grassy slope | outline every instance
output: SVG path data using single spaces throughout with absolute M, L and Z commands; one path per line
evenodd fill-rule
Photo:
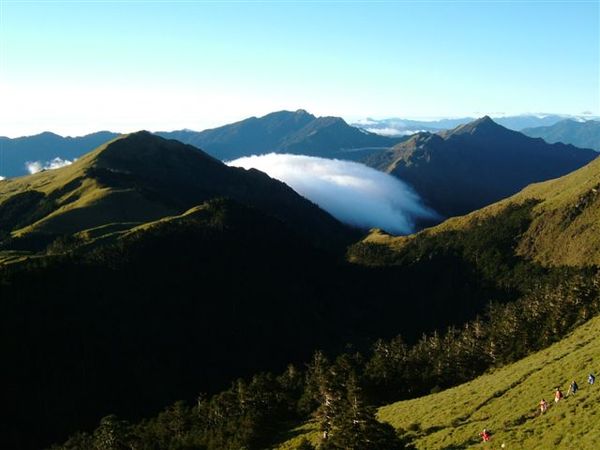
M 519 241 L 517 253 L 547 265 L 575 265 L 600 264 L 600 159 L 597 159 L 577 171 L 562 177 L 544 182 L 533 184 L 511 197 L 465 216 L 452 218 L 437 226 L 419 233 L 420 237 L 455 230 L 465 230 L 484 219 L 497 216 L 511 204 L 521 204 L 530 199 L 541 200 L 533 209 L 533 220 L 527 231 L 521 236 L 515 236 Z M 394 250 L 399 251 L 413 240 L 415 235 L 404 237 L 392 237 L 375 229 L 363 242 L 367 243 L 385 245 Z
M 507 448 L 569 448 L 591 449 L 600 447 L 600 435 L 589 431 L 596 429 L 600 413 L 600 385 L 589 386 L 585 382 L 588 372 L 600 369 L 598 359 L 600 355 L 600 318 L 596 318 L 576 330 L 573 334 L 547 349 L 536 353 L 516 363 L 480 377 L 469 383 L 435 394 L 414 400 L 399 402 L 380 409 L 380 419 L 390 422 L 396 427 L 416 428 L 416 423 L 422 431 L 415 433 L 417 449 L 467 448 L 478 443 L 477 433 L 485 426 L 494 432 L 494 446 L 498 447 L 503 441 Z M 550 408 L 546 415 L 539 417 L 536 406 L 542 397 L 551 403 L 554 386 L 561 386 L 566 392 L 569 383 L 575 377 L 581 389 L 577 394 Z
M 94 238 L 165 217 L 179 215 L 194 206 L 214 198 L 226 197 L 257 208 L 265 213 L 276 217 L 315 240 L 328 245 L 332 239 L 345 245 L 345 240 L 354 235 L 329 215 L 282 183 L 258 171 L 228 167 L 221 162 L 188 145 L 154 136 L 145 131 L 116 138 L 87 154 L 68 167 L 46 171 L 30 176 L 0 181 L 0 239 L 9 233 L 14 239 L 5 250 L 39 250 L 59 236 L 78 234 L 81 239 Z M 10 259 L 11 255 L 0 253 L 0 262 Z
M 54 195 L 55 203 L 51 212 L 30 224 L 12 232 L 13 236 L 22 236 L 33 231 L 42 232 L 67 233 L 74 232 L 103 223 L 112 222 L 116 211 L 122 212 L 122 221 L 149 219 L 155 219 L 174 212 L 147 201 L 131 190 L 120 190 L 100 185 L 96 179 L 85 177 L 85 170 L 95 164 L 98 157 L 115 139 L 90 152 L 68 167 L 40 172 L 34 175 L 10 179 L 0 182 L 0 203 L 14 195 L 34 190 L 47 195 Z
M 506 449 L 600 449 L 600 436 L 597 432 L 600 415 L 600 383 L 590 387 L 585 381 L 589 372 L 600 372 L 600 316 L 583 325 L 562 341 L 517 362 L 484 375 L 470 382 L 442 392 L 411 400 L 398 402 L 379 409 L 379 419 L 408 431 L 417 449 L 436 449 L 499 448 L 503 442 Z M 305 435 L 315 443 L 319 440 L 315 424 L 308 423 L 290 432 L 295 436 L 277 447 L 282 450 L 294 448 Z M 552 401 L 554 387 L 559 386 L 566 392 L 570 381 L 575 378 L 581 388 L 576 396 L 570 396 L 555 406 Z M 540 417 L 536 406 L 542 397 L 552 404 L 547 413 Z M 485 444 L 481 443 L 478 434 L 485 427 L 493 432 L 492 442 Z

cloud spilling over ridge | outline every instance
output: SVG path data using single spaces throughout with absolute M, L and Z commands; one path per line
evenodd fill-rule
M 27 170 L 30 174 L 34 174 L 39 172 L 43 170 L 50 170 L 60 168 L 72 164 L 75 160 L 68 160 L 57 157 L 49 161 L 44 162 L 40 161 L 29 161 L 25 163 Z
M 351 225 L 363 228 L 381 228 L 391 233 L 406 234 L 414 231 L 415 222 L 420 219 L 434 219 L 438 217 L 436 213 L 424 206 L 417 194 L 407 185 L 393 176 L 376 170 L 359 163 L 299 155 L 281 154 L 273 154 L 245 157 L 228 162 L 227 165 L 261 170 L 270 176 L 286 183 L 300 194 L 312 201 L 341 221 Z
M 389 127 L 383 127 L 379 128 L 375 127 L 373 128 L 364 128 L 369 132 L 385 136 L 391 136 L 389 137 L 400 136 L 405 136 L 414 134 L 420 132 L 424 131 L 426 130 L 412 129 L 401 129 Z

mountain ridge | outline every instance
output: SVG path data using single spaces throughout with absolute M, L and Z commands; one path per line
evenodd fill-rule
M 533 128 L 525 128 L 522 132 L 529 136 L 542 138 L 547 142 L 552 143 L 561 142 L 567 144 L 571 144 L 581 148 L 590 148 L 600 152 L 600 121 L 596 120 L 589 120 L 581 122 L 570 119 L 566 119 L 550 126 L 537 127 Z
M 516 255 L 531 259 L 547 266 L 570 265 L 575 266 L 600 265 L 600 159 L 596 159 L 581 168 L 560 178 L 532 184 L 514 195 L 464 216 L 453 217 L 438 225 L 407 237 L 392 237 L 379 231 L 373 231 L 363 242 L 375 245 L 383 245 L 400 254 L 419 240 L 426 240 L 454 232 L 467 233 L 481 222 L 500 217 L 512 206 L 524 206 L 530 218 L 530 222 L 521 234 L 511 237 L 516 243 Z
M 581 167 L 599 155 L 595 152 L 563 144 L 548 144 L 538 138 L 530 138 L 518 132 L 506 129 L 486 116 L 468 124 L 460 125 L 454 129 L 433 134 L 426 132 L 418 133 L 389 150 L 371 156 L 366 162 L 370 166 L 394 175 L 413 186 L 433 209 L 447 216 L 462 215 L 514 194 L 531 183 L 558 177 Z
M 40 237 L 40 245 L 62 234 L 70 234 L 112 223 L 140 223 L 178 214 L 211 198 L 230 197 L 245 204 L 249 204 L 278 217 L 300 232 L 317 239 L 320 231 L 336 239 L 345 235 L 348 229 L 319 208 L 282 183 L 259 171 L 230 167 L 196 148 L 173 140 L 167 140 L 147 132 L 138 132 L 115 138 L 66 167 L 0 182 L 0 208 L 3 212 L 4 232 L 10 231 L 9 247 L 19 241 L 26 242 L 26 237 Z
M 182 131 L 158 132 L 159 136 L 175 138 L 185 143 L 189 143 L 204 149 L 210 154 L 222 160 L 230 160 L 245 156 L 275 152 L 347 159 L 357 159 L 372 153 L 374 149 L 391 147 L 400 140 L 377 135 L 348 125 L 342 118 L 330 116 L 317 117 L 303 110 L 291 111 L 284 110 L 271 113 L 261 117 L 253 117 L 219 127 L 198 132 Z
M 379 150 L 390 147 L 404 139 L 385 137 L 350 126 L 342 118 L 330 116 L 317 117 L 301 109 L 294 111 L 276 111 L 260 117 L 255 116 L 229 124 L 201 131 L 188 130 L 156 131 L 156 135 L 195 146 L 221 160 L 231 160 L 243 156 L 275 152 L 301 154 L 355 160 L 359 160 Z M 35 135 L 15 138 L 0 137 L 3 158 L 0 158 L 0 177 L 14 177 L 28 174 L 26 164 L 30 162 L 46 163 L 57 157 L 71 162 L 104 143 L 121 135 L 110 131 L 101 131 L 78 137 L 62 136 L 50 131 L 46 131 Z

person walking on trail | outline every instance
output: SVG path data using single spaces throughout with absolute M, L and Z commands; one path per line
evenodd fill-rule
M 595 381 L 595 377 L 591 372 L 588 377 L 588 383 L 591 385 L 593 385 Z
M 482 432 L 478 434 L 482 437 L 483 442 L 487 442 L 490 441 L 491 435 L 491 434 L 488 430 L 484 428 Z
M 554 398 L 555 403 L 557 403 L 563 398 L 563 394 L 560 389 L 560 388 L 557 387 L 555 391 Z
M 568 395 L 572 393 L 573 394 L 575 394 L 577 392 L 578 388 L 578 386 L 575 380 L 574 379 L 570 385 L 568 392 Z
M 548 407 L 548 403 L 544 400 L 546 399 L 542 399 L 539 404 L 540 409 L 540 413 L 543 414 L 547 411 Z

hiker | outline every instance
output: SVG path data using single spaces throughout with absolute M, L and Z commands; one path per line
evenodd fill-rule
M 540 408 L 540 413 L 543 414 L 547 411 L 548 407 L 548 403 L 544 400 L 546 399 L 542 399 L 539 404 Z
M 486 442 L 490 441 L 491 435 L 491 434 L 488 430 L 484 428 L 482 432 L 478 434 L 483 438 L 481 439 L 485 442 Z
M 578 388 L 578 386 L 575 380 L 574 379 L 570 385 L 568 392 L 568 396 L 570 393 L 574 394 L 577 392 Z
M 591 385 L 593 385 L 595 381 L 595 377 L 591 372 L 588 377 L 588 383 Z
M 563 394 L 559 388 L 557 387 L 555 391 L 554 399 L 555 403 L 557 403 L 563 398 Z

